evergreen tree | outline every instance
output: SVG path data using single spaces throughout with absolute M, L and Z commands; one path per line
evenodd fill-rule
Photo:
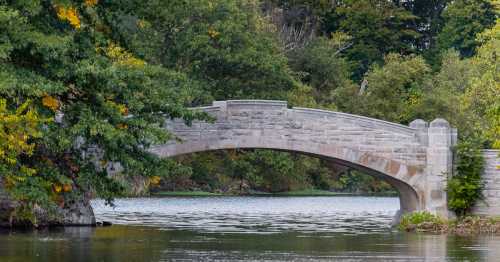
M 479 43 L 476 39 L 476 35 L 486 29 L 492 27 L 498 14 L 491 2 L 486 0 L 458 0 L 450 3 L 443 13 L 444 26 L 437 36 L 437 48 L 440 50 L 445 50 L 453 48 L 459 51 L 462 57 L 470 57 L 474 54 Z

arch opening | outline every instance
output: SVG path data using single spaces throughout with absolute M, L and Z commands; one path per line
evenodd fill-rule
M 400 216 L 405 213 L 421 210 L 421 200 L 416 188 L 415 188 L 407 182 L 368 166 L 353 162 L 346 159 L 324 155 L 303 150 L 294 150 L 279 148 L 273 148 L 268 146 L 256 147 L 245 147 L 241 146 L 237 147 L 226 146 L 222 148 L 211 148 L 207 147 L 201 148 L 197 148 L 194 146 L 187 146 L 190 150 L 179 152 L 175 154 L 164 155 L 161 154 L 161 150 L 155 152 L 162 157 L 173 157 L 192 154 L 192 153 L 211 152 L 223 150 L 242 149 L 262 149 L 292 153 L 296 153 L 316 158 L 350 168 L 361 172 L 366 175 L 370 176 L 388 183 L 398 194 L 400 204 L 400 208 L 395 217 L 394 223 L 397 222 Z M 182 145 L 186 146 L 186 144 L 176 144 L 177 146 Z

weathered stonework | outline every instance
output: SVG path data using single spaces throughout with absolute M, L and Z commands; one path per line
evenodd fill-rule
M 500 216 L 500 150 L 484 150 L 483 154 L 485 162 L 482 178 L 484 185 L 483 193 L 484 199 L 478 202 L 474 208 L 473 213 L 480 215 L 496 216 Z
M 436 119 L 428 125 L 424 120 L 416 120 L 407 126 L 355 115 L 322 110 L 302 108 L 287 108 L 287 103 L 282 101 L 250 100 L 234 100 L 232 101 L 215 101 L 212 106 L 192 109 L 205 111 L 214 117 L 215 121 L 211 123 L 195 122 L 189 127 L 180 120 L 167 121 L 165 125 L 167 129 L 176 135 L 181 141 L 173 140 L 166 144 L 156 146 L 150 150 L 162 157 L 168 157 L 202 151 L 239 148 L 259 148 L 298 152 L 315 156 L 358 169 L 385 180 L 394 186 L 400 193 L 402 211 L 425 210 L 444 216 L 448 216 L 445 187 L 447 179 L 452 169 L 452 154 L 451 147 L 455 139 L 456 131 L 450 127 L 445 119 Z

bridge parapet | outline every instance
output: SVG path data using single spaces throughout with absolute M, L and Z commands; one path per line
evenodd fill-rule
M 326 110 L 316 109 L 297 107 L 293 107 L 291 111 L 296 113 L 298 117 L 303 114 L 306 117 L 319 117 L 324 118 L 327 120 L 335 119 L 336 118 L 344 120 L 347 122 L 356 122 L 360 127 L 369 128 L 375 128 L 384 129 L 388 131 L 402 134 L 411 136 L 416 134 L 417 130 L 408 126 L 403 125 L 386 121 L 362 116 L 339 112 Z
M 230 100 L 226 101 L 214 101 L 211 106 L 191 108 L 194 110 L 199 110 L 214 114 L 237 112 L 242 110 L 273 111 L 286 111 L 287 116 L 290 118 L 311 118 L 329 120 L 336 118 L 341 119 L 346 121 L 357 122 L 360 126 L 368 128 L 381 128 L 392 132 L 405 134 L 410 136 L 417 134 L 418 130 L 412 126 L 407 126 L 391 122 L 367 117 L 345 113 L 319 109 L 296 107 L 288 108 L 288 105 L 286 101 L 273 100 Z
M 192 126 L 186 126 L 182 120 L 169 121 L 166 125 L 168 129 L 178 136 L 181 140 L 195 142 L 193 141 L 214 140 L 223 141 L 234 140 L 239 141 L 251 138 L 258 139 L 284 140 L 295 143 L 310 143 L 346 147 L 353 147 L 362 152 L 374 152 L 386 158 L 396 158 L 409 164 L 419 166 L 425 166 L 426 145 L 421 141 L 425 138 L 418 135 L 421 130 L 415 128 L 380 120 L 338 112 L 305 108 L 288 108 L 286 101 L 248 100 L 231 100 L 229 101 L 215 101 L 212 106 L 196 108 L 192 110 L 201 110 L 215 117 L 215 121 L 210 123 L 197 121 L 193 122 Z

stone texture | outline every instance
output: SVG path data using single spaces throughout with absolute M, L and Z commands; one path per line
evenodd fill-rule
M 474 208 L 472 212 L 479 215 L 500 216 L 500 150 L 484 150 L 483 155 L 485 160 L 485 164 L 483 173 L 482 178 L 484 185 L 483 193 L 484 199 L 478 202 Z
M 445 119 L 436 119 L 429 124 L 422 120 L 416 120 L 407 126 L 361 116 L 323 110 L 303 108 L 288 108 L 285 101 L 248 100 L 215 101 L 212 106 L 192 109 L 205 111 L 214 117 L 216 121 L 209 123 L 196 121 L 190 126 L 186 126 L 182 120 L 167 121 L 164 126 L 182 141 L 173 140 L 165 144 L 153 147 L 151 151 L 162 157 L 168 157 L 202 151 L 239 148 L 259 148 L 298 152 L 319 157 L 364 171 L 385 180 L 394 186 L 400 193 L 401 207 L 404 212 L 415 210 L 426 210 L 447 217 L 445 188 L 448 174 L 451 174 L 452 156 L 453 130 Z

